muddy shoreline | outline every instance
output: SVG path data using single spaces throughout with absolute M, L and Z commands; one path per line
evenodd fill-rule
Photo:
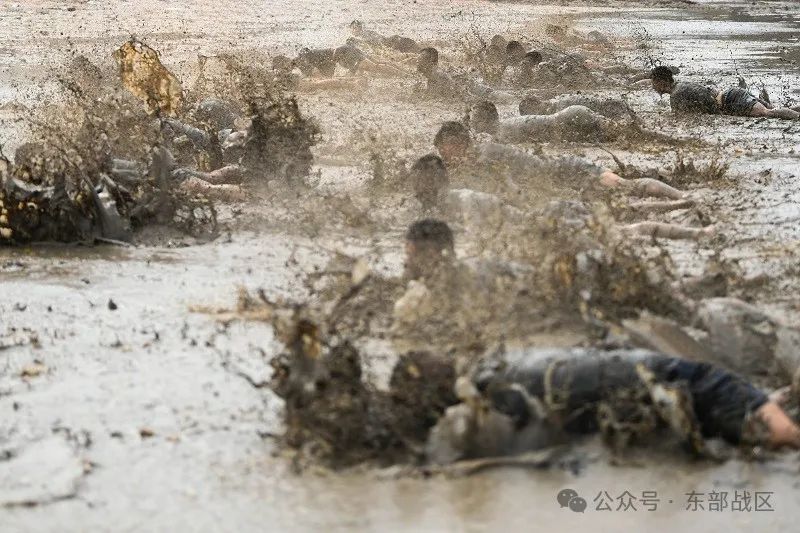
M 564 530 L 647 528 L 656 531 L 791 529 L 798 519 L 798 455 L 793 452 L 722 463 L 693 462 L 678 450 L 653 456 L 635 454 L 621 463 L 593 439 L 581 445 L 582 453 L 547 470 L 505 469 L 462 479 L 418 479 L 359 469 L 339 474 L 309 470 L 298 476 L 274 442 L 281 425 L 281 401 L 260 385 L 268 374 L 267 356 L 279 348 L 268 325 L 250 322 L 221 323 L 189 309 L 197 305 L 234 306 L 237 288 L 267 288 L 276 297 L 303 297 L 302 273 L 325 264 L 332 249 L 365 254 L 379 271 L 398 274 L 402 259 L 396 236 L 333 230 L 322 239 L 276 225 L 265 229 L 260 212 L 267 206 L 257 198 L 248 206 L 221 215 L 225 229 L 215 241 L 193 245 L 167 237 L 137 247 L 28 247 L 0 250 L 0 413 L 0 528 L 4 531 L 320 530 L 458 530 L 525 529 L 533 523 Z M 629 3 L 608 2 L 583 6 L 504 2 L 408 2 L 328 4 L 314 1 L 269 5 L 259 2 L 181 4 L 90 2 L 14 2 L 0 10 L 0 109 L 1 141 L 11 149 L 25 132 L 16 128 L 24 106 L 57 93 L 51 75 L 65 59 L 78 52 L 101 64 L 111 63 L 110 52 L 133 33 L 157 47 L 176 74 L 187 76 L 197 55 L 233 48 L 268 53 L 295 51 L 302 45 L 328 45 L 344 40 L 347 23 L 357 16 L 378 30 L 441 40 L 458 39 L 476 19 L 491 32 L 525 33 L 548 17 L 563 16 L 581 30 L 596 29 L 619 40 L 618 57 L 637 67 L 645 66 L 642 51 L 625 44 L 648 34 L 648 55 L 680 65 L 687 78 L 733 84 L 741 74 L 782 101 L 800 100 L 797 39 L 800 15 L 791 2 Z M 691 134 L 707 143 L 690 154 L 699 161 L 722 157 L 731 165 L 727 184 L 693 189 L 728 240 L 720 253 L 742 271 L 736 294 L 800 326 L 800 196 L 795 185 L 800 173 L 800 125 L 719 116 L 691 122 L 670 117 L 667 104 L 649 91 L 631 91 L 627 98 L 645 121 L 664 133 Z M 300 105 L 323 124 L 323 143 L 315 149 L 322 184 L 341 191 L 364 179 L 368 167 L 360 141 L 365 131 L 377 131 L 383 140 L 401 138 L 395 147 L 404 155 L 424 153 L 438 124 L 464 112 L 444 102 L 430 102 L 422 115 L 406 91 L 399 97 L 377 82 L 362 95 L 306 95 Z M 771 491 L 773 512 L 687 511 L 687 492 Z M 624 492 L 658 491 L 661 503 L 656 512 L 597 512 L 591 500 L 603 490 L 615 497 Z M 685 276 L 702 271 L 712 251 L 682 243 L 666 245 Z M 630 164 L 669 166 L 677 153 L 659 148 L 627 151 L 621 144 L 610 149 Z M 555 495 L 566 486 L 579 491 L 591 505 L 584 515 L 559 508 Z M 611 165 L 610 156 L 588 145 L 574 149 Z M 501 116 L 513 114 L 510 105 L 500 107 Z

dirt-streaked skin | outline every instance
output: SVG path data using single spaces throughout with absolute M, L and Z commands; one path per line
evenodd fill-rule
M 185 247 L 0 249 L 0 345 L 21 344 L 0 350 L 0 522 L 1 531 L 97 531 L 476 530 L 571 529 L 620 530 L 644 526 L 655 531 L 792 530 L 798 520 L 797 454 L 787 454 L 767 462 L 694 463 L 680 453 L 636 458 L 647 467 L 613 466 L 597 443 L 587 444 L 584 462 L 547 471 L 505 470 L 461 480 L 376 480 L 374 473 L 294 475 L 269 436 L 280 432 L 280 402 L 264 388 L 253 388 L 267 376 L 266 359 L 277 347 L 267 326 L 235 323 L 225 328 L 188 308 L 196 304 L 232 306 L 237 286 L 266 288 L 270 295 L 302 295 L 297 276 L 326 258 L 314 241 L 255 227 L 204 245 Z M 190 77 L 195 54 L 220 52 L 230 46 L 274 52 L 339 43 L 347 36 L 346 23 L 357 17 L 381 32 L 447 40 L 458 38 L 475 19 L 486 33 L 534 30 L 543 16 L 555 13 L 578 14 L 578 27 L 627 37 L 644 27 L 654 39 L 653 55 L 680 64 L 687 78 L 737 83 L 733 66 L 765 84 L 774 97 L 798 97 L 797 65 L 777 58 L 797 58 L 797 49 L 778 36 L 797 31 L 800 23 L 789 3 L 713 3 L 709 6 L 677 8 L 539 6 L 506 2 L 255 2 L 10 2 L 0 9 L 0 119 L 13 118 L 7 98 L 28 104 L 56 91 L 49 74 L 75 50 L 102 64 L 110 63 L 110 52 L 133 33 L 159 49 L 166 64 L 181 76 Z M 739 257 L 746 276 L 770 276 L 746 295 L 792 322 L 799 323 L 798 262 L 798 192 L 800 125 L 736 118 L 674 119 L 654 92 L 632 91 L 629 99 L 644 120 L 665 131 L 697 135 L 719 144 L 690 154 L 701 159 L 719 153 L 730 161 L 734 185 L 698 190 L 709 214 L 740 245 L 724 250 L 725 257 Z M 345 166 L 322 165 L 322 182 L 340 190 L 365 177 L 361 153 L 349 151 L 355 131 L 363 127 L 381 131 L 395 148 L 410 156 L 430 151 L 430 139 L 441 120 L 459 118 L 464 109 L 441 102 L 418 103 L 410 98 L 411 82 L 387 92 L 388 83 L 376 82 L 364 94 L 330 95 L 305 96 L 302 106 L 319 119 L 326 134 L 317 154 Z M 74 452 L 68 462 L 54 451 L 30 477 L 46 481 L 33 491 L 35 507 L 14 499 L 8 474 L 24 450 L 49 439 L 62 439 Z M 703 493 L 740 490 L 772 492 L 772 512 L 688 511 L 686 492 Z M 639 497 L 643 491 L 658 491 L 659 511 L 597 512 L 593 500 L 601 490 L 615 497 L 627 490 Z M 700 270 L 711 249 L 673 242 L 668 246 L 688 274 Z M 665 165 L 675 156 L 653 148 L 633 155 L 623 146 L 611 147 L 628 162 Z M 590 503 L 584 515 L 559 508 L 555 495 L 565 487 L 573 488 Z M 388 257 L 375 258 L 391 272 L 398 272 L 400 247 L 391 248 L 395 235 L 380 236 Z M 325 248 L 368 249 L 358 238 L 342 237 L 325 241 Z M 0 139 L 12 146 L 20 140 L 6 121 Z M 74 483 L 52 484 L 47 464 Z M 607 154 L 582 146 L 578 150 L 611 164 Z M 708 36 L 732 34 L 724 47 Z M 74 467 L 75 457 L 84 468 L 83 476 Z M 635 49 L 623 53 L 634 61 Z

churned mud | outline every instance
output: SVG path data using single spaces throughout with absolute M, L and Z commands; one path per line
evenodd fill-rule
M 263 311 L 263 302 L 302 302 L 331 290 L 343 303 L 327 313 L 338 321 L 324 333 L 353 337 L 363 364 L 360 375 L 382 402 L 393 383 L 420 396 L 394 400 L 417 412 L 431 390 L 413 389 L 413 370 L 391 372 L 398 359 L 384 317 L 400 289 L 388 282 L 341 299 L 358 271 L 394 278 L 402 272 L 402 232 L 415 216 L 401 187 L 406 165 L 430 150 L 439 123 L 464 117 L 466 103 L 418 98 L 420 80 L 409 79 L 371 79 L 354 91 L 322 91 L 298 95 L 299 111 L 321 129 L 310 174 L 301 188 L 278 181 L 249 184 L 243 201 L 216 201 L 214 232 L 188 232 L 165 223 L 138 228 L 131 246 L 42 245 L 0 248 L 0 517 L 3 531 L 238 530 L 477 530 L 542 528 L 619 530 L 644 526 L 655 531 L 790 529 L 798 519 L 798 454 L 748 450 L 721 462 L 694 459 L 679 448 L 612 450 L 593 437 L 570 448 L 498 469 L 474 465 L 443 473 L 405 468 L 417 460 L 414 446 L 384 445 L 393 452 L 363 466 L 332 471 L 287 448 L 286 440 L 304 440 L 304 426 L 329 435 L 343 421 L 327 419 L 325 397 L 312 412 L 284 404 L 270 361 L 286 347 L 287 337 Z M 227 67 L 225 53 L 249 67 L 268 65 L 270 56 L 343 43 L 354 17 L 381 33 L 405 35 L 440 46 L 456 64 L 479 35 L 531 36 L 549 43 L 544 24 L 556 23 L 580 32 L 599 31 L 610 42 L 598 52 L 643 72 L 657 62 L 680 66 L 682 78 L 736 86 L 739 77 L 780 104 L 800 104 L 798 14 L 791 2 L 600 2 L 543 4 L 528 2 L 258 2 L 88 2 L 10 2 L 0 10 L 0 142 L 6 155 L 47 127 L 46 116 L 61 122 L 71 101 L 63 79 L 86 59 L 103 73 L 114 73 L 114 52 L 133 35 L 152 46 L 183 86 L 212 91 Z M 465 259 L 499 255 L 505 259 L 550 263 L 562 277 L 532 292 L 529 305 L 505 325 L 533 344 L 565 346 L 596 341 L 592 319 L 612 321 L 649 334 L 630 321 L 643 309 L 685 324 L 690 311 L 671 298 L 675 286 L 694 296 L 735 296 L 800 327 L 800 198 L 795 188 L 800 170 L 800 123 L 720 116 L 679 118 L 649 88 L 603 86 L 593 92 L 625 97 L 644 128 L 672 138 L 626 136 L 610 143 L 543 143 L 542 152 L 582 154 L 630 177 L 655 176 L 690 192 L 698 206 L 673 215 L 676 222 L 716 226 L 718 235 L 704 242 L 615 240 L 598 225 L 596 237 L 607 250 L 613 296 L 579 305 L 580 279 L 558 263 L 572 249 L 539 227 L 499 232 L 491 239 L 459 227 L 457 251 Z M 687 510 L 687 493 L 743 491 L 769 493 L 772 512 Z M 598 511 L 595 497 L 605 491 L 613 499 L 625 493 L 657 492 L 657 511 Z M 564 488 L 572 488 L 589 503 L 584 514 L 561 508 L 555 496 Z M 349 467 L 371 458 L 337 449 L 324 450 L 335 467 Z M 639 278 L 642 263 L 663 269 L 663 278 Z M 408 416 L 400 434 L 414 436 L 419 419 Z M 500 116 L 516 115 L 516 100 L 499 105 Z M 622 217 L 613 201 L 595 217 Z M 761 375 L 758 382 L 771 389 L 788 382 Z M 539 244 L 535 251 L 514 245 L 523 236 Z M 544 97 L 578 89 L 562 86 L 541 91 Z M 347 404 L 354 418 L 366 416 L 363 405 Z M 246 109 L 248 92 L 231 98 Z M 554 191 L 530 200 L 542 202 L 564 191 Z M 348 390 L 350 396 L 363 399 L 368 392 Z M 119 146 L 127 139 L 116 129 Z

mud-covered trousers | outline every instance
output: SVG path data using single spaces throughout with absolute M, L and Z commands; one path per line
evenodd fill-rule
M 736 445 L 741 439 L 744 425 L 748 416 L 768 401 L 767 396 L 740 376 L 710 364 L 680 359 L 645 350 L 533 349 L 508 353 L 503 359 L 482 365 L 475 374 L 475 382 L 479 390 L 488 394 L 497 409 L 512 417 L 518 424 L 524 425 L 530 415 L 529 405 L 521 395 L 513 392 L 515 387 L 522 387 L 530 397 L 535 397 L 548 407 L 555 407 L 567 415 L 565 429 L 572 432 L 587 433 L 597 430 L 597 406 L 602 402 L 612 402 L 624 395 L 626 391 L 642 390 L 643 384 L 636 365 L 643 365 L 661 384 L 683 386 L 691 399 L 693 409 L 704 437 L 721 437 Z

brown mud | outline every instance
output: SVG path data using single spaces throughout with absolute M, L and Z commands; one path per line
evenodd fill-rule
M 697 462 L 675 449 L 616 456 L 592 439 L 548 469 L 502 469 L 459 479 L 420 479 L 357 469 L 341 473 L 307 470 L 298 476 L 276 442 L 283 431 L 283 402 L 268 391 L 269 358 L 281 349 L 272 329 L 261 321 L 222 321 L 190 310 L 199 306 L 234 307 L 237 289 L 266 290 L 271 298 L 306 299 L 308 272 L 324 268 L 337 253 L 366 258 L 376 273 L 399 275 L 402 260 L 401 231 L 408 217 L 384 208 L 395 200 L 367 201 L 357 192 L 343 200 L 343 194 L 373 179 L 377 153 L 387 167 L 430 151 L 431 139 L 440 122 L 462 117 L 466 106 L 443 101 L 421 102 L 412 95 L 416 81 L 372 80 L 362 92 L 301 94 L 300 107 L 322 125 L 322 142 L 314 148 L 316 189 L 330 192 L 297 209 L 297 191 L 264 188 L 252 192 L 247 204 L 220 206 L 221 237 L 198 243 L 170 234 L 140 235 L 142 247 L 41 246 L 0 249 L 0 411 L 0 521 L 3 531 L 237 530 L 457 530 L 528 529 L 533 523 L 558 530 L 615 530 L 646 527 L 655 531 L 791 529 L 798 519 L 798 455 L 762 452 L 721 463 Z M 385 2 L 380 4 L 306 2 L 270 3 L 246 1 L 236 3 L 12 2 L 0 10 L 0 137 L 8 154 L 26 138 L 28 108 L 62 99 L 57 73 L 78 54 L 108 70 L 112 52 L 133 33 L 158 49 L 164 62 L 183 81 L 197 77 L 197 56 L 237 51 L 255 58 L 341 43 L 347 36 L 346 24 L 355 17 L 382 32 L 456 44 L 476 23 L 485 34 L 542 35 L 542 20 L 562 22 L 582 31 L 600 30 L 615 43 L 613 54 L 634 68 L 647 68 L 653 60 L 680 66 L 682 77 L 734 85 L 740 75 L 781 103 L 798 102 L 797 43 L 790 38 L 800 27 L 797 11 L 790 2 L 669 2 L 548 5 L 526 2 Z M 648 90 L 632 89 L 625 96 L 645 124 L 658 132 L 695 139 L 678 147 L 625 141 L 602 147 L 637 168 L 674 167 L 681 159 L 707 171 L 711 162 L 723 161 L 729 168 L 709 184 L 684 172 L 682 181 L 724 238 L 709 244 L 669 242 L 643 246 L 642 256 L 656 256 L 666 250 L 680 277 L 718 269 L 728 295 L 740 297 L 796 325 L 800 323 L 798 156 L 800 127 L 786 122 L 728 117 L 674 118 L 665 102 Z M 771 491 L 773 512 L 688 511 L 686 492 Z M 624 492 L 657 491 L 661 500 L 657 512 L 595 512 L 592 499 L 603 490 L 615 497 Z M 383 339 L 369 340 L 369 377 L 385 381 L 396 357 Z M 559 508 L 555 495 L 566 486 L 577 490 L 590 504 L 584 515 Z M 543 146 L 543 151 L 583 153 L 615 168 L 609 153 L 591 145 Z M 540 336 L 540 343 L 572 343 L 574 339 Z M 516 104 L 500 105 L 501 116 L 513 115 Z M 476 252 L 462 247 L 462 257 Z

